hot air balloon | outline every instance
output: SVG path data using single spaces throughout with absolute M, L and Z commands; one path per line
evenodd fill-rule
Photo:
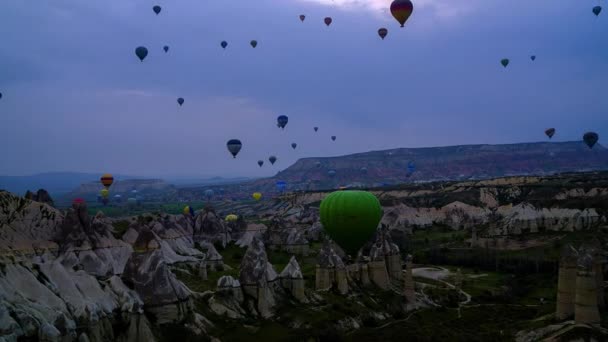
M 390 9 L 391 13 L 396 20 L 400 23 L 403 28 L 405 23 L 411 15 L 413 11 L 413 3 L 409 0 L 394 0 L 391 4 Z
M 303 15 L 299 15 L 299 19 L 301 20 L 302 23 L 305 19 L 305 15 L 301 14 Z
M 360 170 L 361 173 L 366 174 L 368 171 L 366 167 L 362 167 Z
M 184 99 L 180 97 L 180 98 L 177 99 L 178 104 L 181 106 L 183 105 L 184 101 Z
M 320 209 L 320 218 L 324 231 L 347 253 L 354 256 L 364 244 L 371 238 L 372 238 L 383 215 L 380 203 L 374 195 L 364 191 L 348 190 L 346 191 L 337 191 L 330 194 L 321 202 Z
M 261 199 L 262 198 L 262 194 L 260 192 L 256 192 L 252 194 L 252 197 L 257 201 Z
M 317 168 L 320 168 L 322 164 L 320 163 L 322 162 L 317 161 L 315 164 Z
M 256 47 L 258 43 L 257 42 L 256 40 L 252 40 L 251 39 L 250 44 L 254 49 Z
M 164 46 L 163 49 L 165 53 L 167 53 L 169 49 L 169 46 Z
M 100 194 L 102 198 L 107 198 L 109 195 L 109 190 L 107 188 L 103 188 L 105 189 L 100 190 Z
M 74 198 L 72 202 L 72 208 L 75 210 L 79 210 L 77 209 L 83 208 L 86 206 L 86 202 L 84 199 L 80 198 Z
M 213 197 L 214 193 L 215 192 L 211 189 L 207 189 L 204 194 L 205 194 L 205 197 L 209 200 Z
M 187 216 L 194 216 L 194 211 L 192 207 L 190 206 L 185 206 L 183 209 L 183 214 Z
M 334 170 L 329 170 L 328 173 L 329 177 L 333 177 L 332 178 L 336 175 L 336 171 Z
M 277 127 L 284 129 L 288 122 L 288 117 L 284 115 L 281 115 L 277 117 Z
M 137 199 L 132 197 L 131 197 L 127 199 L 127 203 L 132 206 L 137 204 Z
M 0 100 L 2 97 L 2 93 L 0 91 Z
M 587 146 L 591 149 L 596 144 L 599 139 L 599 137 L 597 133 L 593 132 L 588 132 L 584 134 L 583 139 L 583 140 Z
M 389 31 L 385 28 L 381 28 L 378 30 L 378 34 L 382 39 L 383 41 L 386 36 L 388 32 Z
M 108 188 L 112 185 L 114 180 L 112 175 L 108 173 L 105 174 L 104 173 L 100 179 L 101 183 L 105 186 L 104 187 Z
M 416 169 L 414 162 L 410 161 L 411 162 L 408 162 L 407 168 L 407 172 L 410 174 L 414 173 Z
M 316 133 L 318 131 L 318 127 L 315 127 L 313 128 Z
M 258 160 L 258 162 L 257 162 L 260 167 L 262 167 L 264 163 L 264 161 L 262 160 Z
M 332 23 L 332 19 L 331 17 L 327 17 L 325 18 L 324 19 L 324 23 L 328 26 Z
M 556 132 L 555 128 L 550 128 L 546 130 L 545 129 L 545 134 L 551 139 L 555 133 Z
M 296 149 L 297 145 L 296 143 L 292 143 L 291 146 L 293 149 Z
M 510 59 L 505 59 L 507 58 L 501 60 L 501 64 L 506 68 L 510 61 L 508 60 Z
M 592 12 L 598 17 L 602 10 L 602 7 L 600 6 L 595 6 L 594 8 L 593 6 Z
M 148 54 L 148 50 L 146 47 L 140 46 L 135 49 L 135 53 L 142 63 Z
M 156 14 L 157 16 L 161 11 L 161 7 L 157 5 L 155 6 L 153 6 L 153 10 Z
M 274 162 L 275 163 L 277 159 L 276 156 L 270 156 L 269 159 L 269 160 L 273 166 Z
M 238 220 L 238 216 L 234 214 L 230 214 L 226 216 L 225 221 L 228 222 L 234 222 Z
M 242 144 L 240 140 L 236 139 L 232 139 L 227 142 L 227 147 L 229 151 L 233 156 L 235 159 L 237 154 L 238 154 L 242 147 Z
M 227 47 L 228 43 L 225 41 L 223 41 L 220 43 L 221 47 L 225 49 Z
M 334 141 L 336 140 L 336 136 L 331 136 L 331 140 Z
M 283 192 L 285 190 L 286 186 L 286 182 L 284 181 L 277 181 L 276 184 L 277 189 L 281 192 Z
M 536 57 L 537 56 L 533 55 L 529 57 L 531 58 L 530 59 L 533 61 L 535 61 Z

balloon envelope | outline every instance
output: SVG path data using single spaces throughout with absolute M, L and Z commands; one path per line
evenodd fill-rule
M 280 128 L 284 129 L 288 122 L 288 117 L 284 115 L 281 115 L 277 117 L 277 126 Z
M 177 101 L 180 106 L 183 105 L 184 101 L 184 99 L 182 98 L 178 98 Z
M 336 140 L 336 136 L 332 136 L 331 138 L 333 142 L 334 141 Z
M 382 209 L 378 200 L 373 194 L 363 191 L 348 190 L 334 192 L 327 196 L 320 204 L 320 220 L 326 233 L 348 254 L 355 255 L 362 246 L 373 236 L 382 217 Z
M 164 52 L 168 52 L 169 48 L 169 46 L 164 46 L 163 48 Z
M 318 127 L 314 127 L 314 131 L 317 132 L 318 131 Z
M 503 59 L 502 58 L 501 63 L 503 66 L 504 67 L 506 68 L 510 61 L 508 60 L 510 59 Z
M 240 140 L 236 139 L 232 139 L 227 142 L 227 147 L 229 151 L 233 156 L 235 159 L 237 154 L 238 154 L 242 147 L 242 144 Z
M 226 216 L 225 221 L 230 222 L 234 222 L 238 220 L 238 216 L 234 214 L 230 214 Z
M 389 31 L 385 28 L 380 28 L 378 31 L 378 35 L 383 39 L 385 38 L 388 32 Z
M 409 19 L 413 11 L 413 3 L 409 0 L 394 0 L 391 4 L 390 9 L 391 13 L 396 20 L 400 23 L 401 27 L 404 27 L 405 22 Z
M 100 179 L 101 183 L 107 188 L 108 188 L 112 185 L 114 180 L 112 175 L 108 173 L 105 174 L 104 173 Z
M 271 156 L 270 155 L 269 160 L 271 163 L 272 164 L 274 164 L 276 162 L 277 158 L 275 156 Z
M 533 61 L 535 61 L 536 57 L 537 56 L 533 55 L 529 57 L 531 58 L 530 59 Z
M 554 135 L 556 131 L 555 128 L 550 128 L 546 130 L 545 129 L 545 134 L 551 139 Z
M 331 17 L 327 17 L 325 18 L 324 19 L 324 23 L 328 26 L 332 23 L 332 19 Z
M 597 133 L 593 132 L 588 132 L 584 134 L 583 139 L 583 140 L 588 147 L 591 148 L 596 144 L 599 139 L 599 135 Z
M 283 191 L 285 190 L 286 186 L 286 182 L 284 181 L 277 181 L 276 184 L 277 189 L 282 192 Z
M 220 45 L 221 45 L 221 47 L 225 49 L 227 47 L 228 43 L 226 41 L 222 41 Z
M 102 197 L 103 198 L 107 198 L 109 194 L 109 190 L 107 188 L 103 188 L 105 189 L 100 190 L 100 194 Z
M 157 5 L 155 6 L 153 6 L 153 11 L 158 15 L 161 11 L 161 7 Z
M 336 171 L 334 170 L 330 170 L 329 169 L 328 174 L 330 177 L 334 177 L 336 175 Z
M 140 60 L 140 61 L 144 62 L 143 61 L 146 57 L 148 54 L 148 50 L 146 47 L 140 46 L 135 49 L 135 53 Z
M 305 15 L 300 15 L 299 18 L 302 22 L 305 20 Z
M 256 201 L 262 198 L 262 194 L 260 192 L 256 192 L 252 194 L 252 196 Z
M 595 6 L 594 8 L 593 6 L 592 12 L 597 16 L 601 13 L 602 9 L 602 7 L 600 6 Z
M 250 45 L 254 48 L 256 47 L 258 43 L 257 42 L 256 40 L 251 40 Z
M 262 167 L 264 163 L 264 161 L 262 160 L 258 160 L 258 162 L 257 162 L 260 167 Z
M 293 149 L 296 149 L 297 145 L 296 143 L 292 143 L 291 146 Z

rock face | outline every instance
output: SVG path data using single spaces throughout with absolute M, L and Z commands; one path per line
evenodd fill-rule
M 244 295 L 239 281 L 230 276 L 222 276 L 217 283 L 217 291 L 209 301 L 209 308 L 218 315 L 222 316 L 225 315 L 230 318 L 235 319 L 242 318 L 246 315 L 246 311 L 242 307 L 244 300 Z
M 306 302 L 304 280 L 302 272 L 298 263 L 294 256 L 292 256 L 289 262 L 280 274 L 279 277 L 281 281 L 281 285 L 287 290 L 288 290 L 295 299 L 302 302 Z
M 254 237 L 241 262 L 239 278 L 244 294 L 254 300 L 255 308 L 262 317 L 271 317 L 273 314 L 273 309 L 276 303 L 275 296 L 276 281 L 278 276 L 272 265 L 269 263 L 264 244 L 260 239 Z
M 206 207 L 196 216 L 195 221 L 193 235 L 195 241 L 207 241 L 213 243 L 217 242 L 225 246 L 228 242 L 232 240 L 228 227 L 224 224 L 224 222 L 216 213 L 214 209 L 210 207 Z
M 370 277 L 372 281 L 382 288 L 388 288 L 388 284 L 392 281 L 400 282 L 402 275 L 402 271 L 400 251 L 398 246 L 392 242 L 391 236 L 386 226 L 383 225 L 377 232 L 375 241 L 370 251 Z
M 28 190 L 24 196 L 27 199 L 38 202 L 47 204 L 50 206 L 54 206 L 54 202 L 50 195 L 47 191 L 43 189 L 39 189 L 36 193 L 33 193 Z
M 89 219 L 84 205 L 78 205 L 68 211 L 65 217 L 48 205 L 19 198 L 3 192 L 0 196 L 2 219 L 1 232 L 6 239 L 0 249 L 0 262 L 2 266 L 0 273 L 0 339 L 11 341 L 27 337 L 40 340 L 77 340 L 77 328 L 89 341 L 154 341 L 148 322 L 143 315 L 143 302 L 138 294 L 127 287 L 117 275 L 123 272 L 124 265 L 131 252 L 131 246 L 114 238 L 109 232 L 108 222 L 100 215 Z M 113 330 L 112 322 L 131 327 L 126 330 Z M 33 248 L 28 250 L 27 244 L 17 244 L 17 242 L 29 242 Z M 55 239 L 61 243 L 61 249 L 54 243 Z
M 348 293 L 348 286 L 346 274 L 346 268 L 341 258 L 334 250 L 328 240 L 325 242 L 319 253 L 318 262 L 316 266 L 315 289 L 324 291 L 336 287 L 340 293 L 344 294 Z
M 190 291 L 183 283 L 179 282 L 171 272 L 164 260 L 160 245 L 152 231 L 146 228 L 142 228 L 134 245 L 134 251 L 127 263 L 122 278 L 125 283 L 130 286 L 141 296 L 147 311 L 154 313 L 159 324 L 183 320 L 190 309 Z

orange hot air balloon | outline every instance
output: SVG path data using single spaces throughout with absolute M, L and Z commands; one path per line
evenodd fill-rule
M 108 188 L 112 185 L 114 180 L 112 175 L 108 173 L 107 173 L 103 175 L 102 176 L 100 180 L 103 185 L 107 188 Z
M 413 3 L 409 0 L 394 0 L 391 4 L 390 9 L 393 16 L 401 25 L 403 28 L 405 23 L 411 15 L 413 11 Z

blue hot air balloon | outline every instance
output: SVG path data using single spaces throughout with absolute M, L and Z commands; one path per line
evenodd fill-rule
M 286 182 L 284 181 L 277 181 L 276 184 L 276 186 L 279 191 L 279 192 L 283 192 L 285 190 L 286 186 Z

